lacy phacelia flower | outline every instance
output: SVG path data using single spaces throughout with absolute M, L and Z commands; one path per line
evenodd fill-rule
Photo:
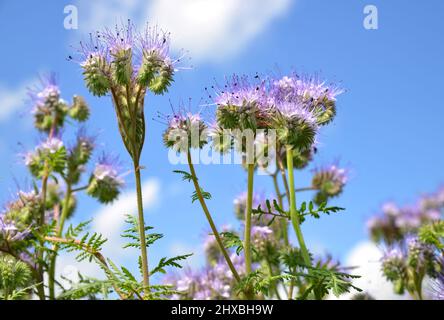
M 52 172 L 62 172 L 65 167 L 66 163 L 66 150 L 63 143 L 60 139 L 54 137 L 52 138 L 50 137 L 35 148 L 34 152 L 30 152 L 25 155 L 25 165 L 29 168 L 31 173 L 36 177 L 40 177 L 45 174 L 49 174 Z
M 56 82 L 54 73 L 51 75 L 41 79 L 41 88 L 29 89 L 28 94 L 33 105 L 32 112 L 34 116 L 34 123 L 36 128 L 42 131 L 48 132 L 52 129 L 58 129 L 63 125 L 65 117 L 68 111 L 68 107 L 65 101 L 60 98 L 60 90 Z
M 334 84 L 328 84 L 317 76 L 310 76 L 306 75 L 300 76 L 294 72 L 291 76 L 286 76 L 281 79 L 271 79 L 271 96 L 273 101 L 277 104 L 284 101 L 298 104 L 302 104 L 316 115 L 318 125 L 323 125 L 332 121 L 336 113 L 336 97 L 345 91 Z
M 213 265 L 205 267 L 199 271 L 186 270 L 183 274 L 177 275 L 166 280 L 167 283 L 172 284 L 175 289 L 181 293 L 173 296 L 172 299 L 196 300 L 231 299 L 235 298 L 235 281 L 232 274 L 225 261 L 222 259 Z M 244 274 L 244 265 L 243 258 L 232 253 L 231 259 L 235 268 L 240 274 Z
M 162 94 L 167 90 L 173 80 L 175 70 L 174 66 L 180 61 L 169 58 L 169 34 L 163 32 L 156 27 L 147 26 L 143 33 L 137 33 L 133 23 L 129 22 L 111 29 L 106 29 L 102 32 L 98 32 L 90 36 L 89 43 L 81 43 L 79 51 L 81 55 L 80 64 L 84 71 L 84 78 L 87 86 L 91 93 L 97 96 L 106 95 L 110 90 L 114 93 L 121 91 L 119 85 L 140 86 L 136 89 L 143 92 L 148 88 L 156 94 Z
M 242 76 L 234 75 L 228 79 L 223 87 L 213 87 L 216 91 L 216 97 L 213 99 L 217 107 L 216 117 L 218 126 L 224 129 L 237 129 L 241 130 L 250 129 L 254 130 L 259 129 L 265 129 L 269 127 L 270 121 L 270 114 L 266 90 L 264 82 L 256 81 L 251 80 L 248 76 Z
M 69 110 L 68 110 L 70 117 L 80 122 L 84 122 L 85 121 L 89 118 L 90 112 L 89 108 L 84 98 L 80 96 L 75 95 L 73 98 L 73 103 Z
M 386 278 L 391 281 L 395 281 L 400 280 L 403 276 L 405 272 L 406 264 L 405 257 L 401 250 L 396 248 L 392 248 L 387 251 L 384 255 L 381 260 L 382 264 L 382 271 Z
M 168 126 L 163 135 L 163 140 L 166 147 L 171 148 L 177 152 L 187 153 L 189 149 L 197 148 L 198 149 L 202 148 L 208 141 L 208 129 L 206 124 L 201 118 L 199 114 L 183 113 L 179 112 L 167 118 Z
M 407 264 L 411 267 L 418 273 L 425 273 L 432 277 L 436 275 L 435 265 L 436 257 L 433 248 L 429 245 L 423 243 L 416 237 L 412 237 L 407 240 Z
M 233 147 L 233 138 L 230 131 L 229 130 L 225 130 L 218 125 L 217 123 L 213 123 L 210 128 L 209 131 L 209 136 L 211 139 L 212 146 L 214 150 L 220 153 L 225 154 L 229 152 Z
M 312 180 L 312 187 L 318 191 L 315 197 L 315 202 L 319 204 L 327 201 L 329 197 L 333 197 L 338 195 L 342 192 L 345 185 L 348 179 L 347 170 L 339 167 L 335 165 L 330 165 L 330 166 L 318 168 L 314 170 L 314 174 Z
M 283 145 L 289 145 L 298 150 L 310 149 L 314 144 L 318 130 L 318 126 L 317 119 L 314 113 L 301 102 L 292 102 L 282 101 L 275 104 L 275 111 L 273 128 L 276 130 L 278 139 Z
M 83 128 L 78 132 L 76 141 L 74 145 L 69 148 L 67 158 L 67 177 L 71 183 L 75 184 L 79 182 L 81 175 L 85 170 L 85 166 L 90 159 L 92 155 L 95 146 L 95 142 L 94 137 L 88 136 Z
M 4 215 L 0 215 L 0 244 L 2 240 L 3 241 L 10 243 L 10 242 L 14 242 L 23 240 L 31 233 L 31 229 L 29 227 L 25 229 L 21 230 L 20 230 L 14 222 L 15 221 L 9 221 Z
M 103 156 L 96 165 L 93 173 L 91 176 L 87 190 L 87 193 L 91 196 L 98 199 L 101 203 L 108 203 L 114 201 L 118 196 L 124 183 L 123 179 L 119 175 L 114 160 L 110 159 L 109 157 Z
M 174 67 L 181 59 L 173 60 L 169 57 L 169 51 L 170 41 L 169 34 L 158 29 L 158 27 L 150 27 L 148 24 L 143 35 L 141 35 L 140 42 L 142 53 L 142 59 L 137 78 L 140 85 L 145 86 L 149 86 L 150 90 L 157 94 L 163 94 L 172 83 L 175 70 Z
M 237 196 L 234 200 L 233 202 L 234 206 L 234 211 L 237 218 L 242 221 L 245 217 L 246 206 L 247 204 L 247 192 L 243 192 Z M 264 194 L 255 192 L 254 194 L 253 192 L 252 204 L 252 208 L 256 209 L 260 206 L 262 210 L 267 210 L 266 201 Z
M 439 199 L 434 200 L 432 199 L 433 195 L 426 195 L 425 197 L 428 204 L 434 203 L 433 207 L 426 206 L 423 198 L 420 199 L 417 204 L 399 207 L 395 204 L 390 202 L 383 205 L 382 210 L 382 214 L 373 217 L 367 222 L 367 226 L 374 241 L 378 242 L 382 240 L 389 244 L 402 239 L 408 234 L 417 232 L 420 227 L 425 224 L 439 220 L 441 216 L 442 207 L 438 205 L 440 203 Z
M 252 244 L 253 242 L 255 248 L 260 252 L 262 252 L 271 241 L 273 241 L 273 231 L 270 227 L 266 226 L 254 226 L 251 228 L 251 232 Z

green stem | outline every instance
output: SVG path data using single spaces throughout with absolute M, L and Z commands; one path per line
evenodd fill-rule
M 57 252 L 59 248 L 58 244 L 55 244 L 53 248 L 53 252 L 51 257 L 48 280 L 49 294 L 51 300 L 55 300 L 55 274 L 56 266 Z M 56 236 L 60 238 L 63 232 L 64 226 L 69 210 L 70 201 L 73 191 L 70 183 L 68 183 L 61 216 L 60 218 Z
M 282 210 L 284 210 L 283 205 L 283 200 L 278 181 L 277 176 L 277 171 L 276 173 L 272 175 L 273 182 L 278 202 L 279 205 Z M 282 235 L 284 242 L 284 243 L 287 247 L 289 245 L 288 232 L 288 225 L 287 220 L 283 218 L 284 219 L 280 219 L 282 226 Z
M 141 185 L 140 169 L 138 161 L 134 160 L 134 166 L 136 182 L 137 201 L 138 209 L 138 222 L 139 228 L 140 244 L 142 263 L 143 282 L 145 289 L 145 295 L 150 292 L 149 283 L 149 271 L 147 249 L 146 243 L 145 226 L 143 208 L 142 192 Z
M 209 211 L 205 201 L 202 195 L 201 188 L 199 184 L 192 160 L 190 150 L 187 154 L 188 163 L 189 167 L 196 193 L 198 197 L 201 206 L 210 225 L 210 227 L 215 237 L 219 247 L 233 275 L 237 282 L 240 282 L 240 277 L 233 264 L 224 246 L 221 238 L 219 232 L 218 232 L 211 215 Z
M 244 243 L 245 261 L 246 271 L 246 275 L 248 275 L 252 272 L 251 247 L 251 230 L 252 208 L 253 196 L 254 164 L 248 164 L 248 181 L 247 196 L 247 200 L 245 216 L 245 222 Z
M 289 192 L 290 194 L 290 192 L 287 179 L 285 170 L 282 159 L 278 154 L 277 156 L 277 160 L 279 169 L 281 173 L 283 184 L 284 184 L 285 192 L 288 201 L 288 205 L 290 205 Z
M 310 191 L 318 190 L 320 190 L 314 187 L 304 187 L 306 188 L 301 188 L 295 189 L 296 194 L 298 192 Z
M 72 189 L 72 193 L 74 193 L 85 190 L 88 188 L 88 185 L 85 186 Z
M 296 199 L 294 179 L 293 159 L 292 152 L 292 147 L 287 145 L 286 147 L 287 157 L 287 164 L 289 183 L 289 189 L 290 195 L 289 193 L 290 203 L 290 211 L 291 221 L 297 237 L 300 247 L 304 261 L 307 266 L 311 266 L 311 260 L 307 249 L 305 243 L 302 232 L 300 226 L 300 222 L 298 213 L 296 207 Z
M 37 292 L 40 300 L 45 300 L 44 283 L 43 273 L 44 273 L 43 267 L 44 251 L 43 249 L 40 249 L 37 254 L 38 258 L 38 270 L 39 284 L 37 287 Z M 39 227 L 42 228 L 45 222 L 45 214 L 46 200 L 47 192 L 48 174 L 45 174 L 42 178 L 42 186 L 41 205 L 39 221 Z M 41 247 L 45 246 L 43 239 L 40 243 Z

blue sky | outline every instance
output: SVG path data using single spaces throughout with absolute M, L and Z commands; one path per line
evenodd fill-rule
M 343 213 L 314 221 L 309 219 L 303 226 L 309 248 L 328 249 L 335 257 L 344 258 L 356 243 L 367 239 L 365 221 L 388 199 L 402 203 L 413 201 L 418 194 L 433 191 L 444 182 L 442 163 L 444 151 L 440 144 L 444 137 L 442 126 L 444 112 L 441 97 L 444 69 L 444 45 L 442 41 L 444 1 L 420 1 L 279 0 L 273 6 L 270 2 L 247 0 L 237 8 L 235 1 L 227 1 L 232 7 L 216 6 L 212 9 L 203 8 L 201 14 L 209 14 L 210 22 L 201 21 L 208 29 L 176 24 L 191 13 L 179 7 L 168 7 L 168 1 L 137 1 L 117 2 L 65 1 L 1 1 L 0 5 L 0 34 L 2 46 L 0 53 L 0 107 L 7 105 L 9 111 L 0 112 L 0 200 L 7 201 L 16 189 L 16 180 L 21 187 L 30 183 L 26 171 L 17 154 L 32 146 L 39 139 L 33 128 L 22 87 L 32 83 L 40 72 L 57 71 L 64 99 L 68 99 L 74 94 L 84 95 L 92 108 L 92 116 L 88 126 L 91 132 L 100 134 L 101 148 L 121 155 L 124 168 L 130 169 L 130 163 L 119 137 L 110 98 L 94 98 L 85 90 L 79 66 L 66 60 L 79 39 L 99 23 L 111 23 L 120 18 L 132 18 L 138 23 L 147 20 L 171 24 L 173 43 L 175 30 L 183 31 L 178 42 L 189 51 L 194 68 L 179 73 L 168 95 L 157 97 L 148 96 L 146 109 L 148 125 L 147 142 L 141 163 L 148 168 L 143 172 L 144 181 L 151 183 L 154 201 L 149 200 L 146 212 L 147 222 L 166 236 L 152 251 L 155 258 L 169 252 L 196 250 L 208 228 L 198 204 L 190 204 L 191 186 L 183 182 L 171 170 L 182 169 L 168 164 L 167 151 L 160 140 L 164 125 L 152 120 L 157 111 L 169 113 L 169 99 L 174 103 L 191 96 L 197 103 L 205 94 L 203 88 L 231 73 L 262 73 L 278 69 L 284 74 L 293 68 L 307 72 L 321 72 L 326 78 L 340 81 L 347 91 L 338 101 L 338 115 L 333 124 L 323 130 L 320 137 L 321 146 L 314 163 L 320 165 L 339 159 L 351 169 L 351 179 L 344 193 L 335 203 L 348 209 Z M 209 204 L 218 224 L 236 224 L 232 209 L 233 198 L 247 187 L 245 173 L 237 166 L 199 166 L 197 170 L 204 188 L 214 195 Z M 89 219 L 102 209 L 97 202 L 82 196 L 75 221 Z M 366 30 L 363 26 L 363 8 L 369 4 L 377 5 L 379 15 L 379 30 Z M 68 3 L 79 7 L 79 30 L 63 29 L 64 8 Z M 270 177 L 258 177 L 257 191 L 272 191 Z M 296 174 L 298 186 L 306 186 L 310 181 L 310 171 Z M 135 188 L 130 176 L 126 184 L 128 194 Z

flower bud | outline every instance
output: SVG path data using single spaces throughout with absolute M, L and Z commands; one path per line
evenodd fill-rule
M 84 122 L 85 121 L 89 118 L 90 112 L 89 108 L 85 101 L 83 97 L 74 95 L 73 99 L 73 103 L 71 107 L 68 112 L 70 117 L 80 122 Z
M 403 278 L 405 271 L 405 258 L 401 251 L 395 248 L 385 253 L 382 259 L 382 271 L 386 278 L 390 281 L 395 281 Z
M 107 60 L 105 56 L 97 52 L 92 52 L 88 57 L 81 65 L 83 69 L 83 73 L 86 86 L 91 93 L 96 96 L 103 96 L 107 94 L 110 89 L 110 77 L 111 67 Z
M 171 148 L 177 152 L 186 152 L 190 149 L 201 149 L 208 141 L 208 129 L 206 124 L 201 118 L 199 114 L 194 114 L 188 113 L 184 115 L 180 113 L 170 116 L 168 126 L 163 135 L 163 140 L 166 147 Z
M 25 162 L 26 166 L 30 169 L 31 174 L 39 178 L 52 172 L 56 172 L 61 173 L 65 169 L 66 163 L 66 150 L 64 146 L 62 141 L 57 138 L 49 138 L 42 143 L 36 148 L 34 152 L 29 152 L 25 157 Z
M 271 243 L 273 240 L 273 231 L 270 227 L 266 226 L 253 226 L 251 229 L 251 234 L 252 242 L 256 250 L 263 253 L 267 249 L 267 245 Z
M 333 197 L 339 195 L 342 191 L 347 181 L 347 170 L 338 168 L 336 165 L 330 165 L 332 166 L 317 169 L 314 171 L 314 175 L 312 181 L 312 187 L 319 190 L 315 197 L 315 202 L 319 204 L 326 202 L 328 198 Z
M 132 48 L 129 46 L 125 47 L 119 47 L 115 49 L 111 52 L 112 59 L 113 73 L 117 83 L 121 85 L 129 85 L 132 77 L 133 72 L 132 65 Z
M 87 189 L 87 193 L 91 196 L 98 199 L 101 203 L 109 203 L 113 201 L 117 198 L 120 193 L 120 190 L 123 185 L 123 181 L 118 175 L 117 169 L 113 165 L 108 159 L 102 158 L 96 166 L 94 171 L 90 179 L 89 184 Z

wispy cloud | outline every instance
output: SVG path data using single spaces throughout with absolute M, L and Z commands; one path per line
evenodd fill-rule
M 173 49 L 185 49 L 189 51 L 193 59 L 199 61 L 220 61 L 226 58 L 231 57 L 246 48 L 251 41 L 259 35 L 274 21 L 284 15 L 294 0 L 210 0 L 154 0 L 150 1 L 136 0 L 117 1 L 113 0 L 98 0 L 79 3 L 83 6 L 79 9 L 90 13 L 87 19 L 79 25 L 83 32 L 117 23 L 115 22 L 131 18 L 141 25 L 147 21 L 158 24 L 163 28 L 171 32 Z

